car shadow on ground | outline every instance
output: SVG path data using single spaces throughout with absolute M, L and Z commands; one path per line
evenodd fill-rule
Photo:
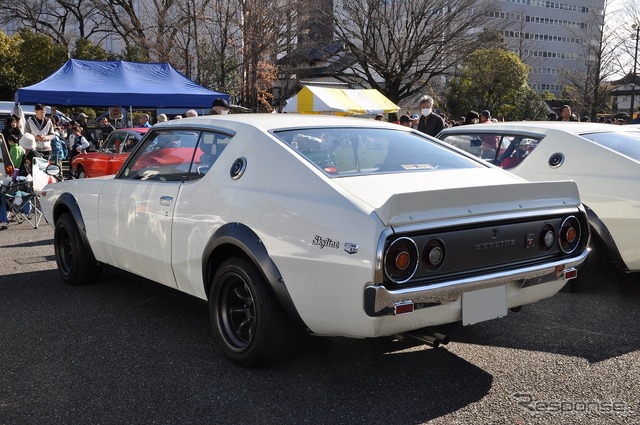
M 0 353 L 0 363 L 7 366 L 0 376 L 0 384 L 5 395 L 0 402 L 1 413 L 9 422 L 42 423 L 42 418 L 49 417 L 52 423 L 88 423 L 105 421 L 115 423 L 193 423 L 196 417 L 198 423 L 422 423 L 480 400 L 489 392 L 493 379 L 490 374 L 442 348 L 434 349 L 395 342 L 390 338 L 375 340 L 352 340 L 341 338 L 303 337 L 292 357 L 275 366 L 247 369 L 231 364 L 215 346 L 209 327 L 208 309 L 205 302 L 120 271 L 106 269 L 98 283 L 77 287 L 66 285 L 59 278 L 51 279 L 52 271 L 27 273 L 22 276 L 0 276 L 0 327 L 5 343 Z
M 459 323 L 447 325 L 439 328 L 441 332 L 449 335 L 453 343 L 459 342 L 547 352 L 583 358 L 593 363 L 616 357 L 640 349 L 640 328 L 636 325 L 640 320 L 640 273 L 624 275 L 612 271 L 605 274 L 603 280 L 595 286 L 569 293 L 560 292 L 550 298 L 525 306 L 517 313 L 510 312 L 506 318 L 486 322 L 464 327 Z

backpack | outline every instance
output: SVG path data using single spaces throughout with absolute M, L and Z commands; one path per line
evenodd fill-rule
M 58 160 L 62 160 L 66 159 L 68 154 L 67 149 L 66 143 L 62 140 L 58 134 L 55 134 L 54 138 L 52 140 L 52 146 L 53 150 L 57 153 Z

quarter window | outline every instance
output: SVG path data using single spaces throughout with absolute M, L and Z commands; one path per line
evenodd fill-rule
M 185 181 L 198 179 L 206 174 L 223 151 L 230 139 L 228 136 L 206 131 L 175 129 L 177 130 L 160 131 L 154 132 L 144 139 L 144 145 L 138 149 L 126 164 L 119 176 L 119 178 L 161 181 Z

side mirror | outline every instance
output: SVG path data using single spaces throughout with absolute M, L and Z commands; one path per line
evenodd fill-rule
M 45 173 L 51 176 L 56 176 L 60 174 L 61 172 L 61 167 L 56 164 L 51 164 L 47 166 L 45 170 Z

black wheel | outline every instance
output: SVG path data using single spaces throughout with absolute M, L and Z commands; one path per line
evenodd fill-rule
M 54 247 L 56 262 L 62 279 L 66 282 L 73 285 L 80 285 L 92 282 L 99 277 L 101 269 L 92 257 L 87 246 L 83 242 L 77 226 L 71 214 L 67 212 L 62 214 L 57 221 L 55 225 L 54 238 Z
M 77 177 L 78 179 L 82 179 L 87 178 L 87 176 L 83 168 L 84 167 L 78 167 L 77 172 Z
M 210 318 L 215 340 L 226 356 L 236 363 L 245 366 L 272 363 L 287 357 L 294 345 L 295 333 L 293 326 L 254 265 L 248 261 L 240 258 L 231 258 L 223 263 L 215 273 L 211 287 L 209 299 Z

